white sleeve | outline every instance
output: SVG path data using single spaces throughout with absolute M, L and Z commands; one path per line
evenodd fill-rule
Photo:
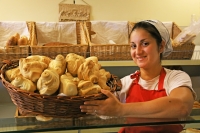
M 185 86 L 189 88 L 193 91 L 194 95 L 196 95 L 192 87 L 192 83 L 191 79 L 187 73 L 183 71 L 177 70 L 173 70 L 165 69 L 166 71 L 166 75 L 164 83 L 164 87 L 166 90 L 167 95 L 169 95 L 172 90 L 176 88 L 181 86 Z
M 134 80 L 130 78 L 130 75 L 128 75 L 124 77 L 121 79 L 122 86 L 121 90 L 117 95 L 117 96 L 120 101 L 120 102 L 125 103 L 126 101 L 127 92 L 128 92 L 131 85 L 133 81 Z

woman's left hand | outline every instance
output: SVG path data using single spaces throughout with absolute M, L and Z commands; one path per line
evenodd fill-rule
M 115 95 L 113 95 L 110 91 L 106 90 L 101 89 L 103 90 L 100 91 L 108 97 L 108 98 L 104 100 L 99 100 L 87 101 L 83 103 L 85 104 L 80 106 L 81 112 L 86 112 L 87 114 L 91 114 L 107 116 L 121 116 L 122 110 L 121 112 L 122 107 L 122 103 L 117 99 Z

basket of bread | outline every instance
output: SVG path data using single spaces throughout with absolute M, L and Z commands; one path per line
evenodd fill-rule
M 0 41 L 0 57 L 1 55 L 0 62 L 0 66 L 3 64 L 1 63 L 3 60 L 12 59 L 18 59 L 22 57 L 26 57 L 30 54 L 29 47 L 31 45 L 35 43 L 35 41 L 34 36 L 35 38 L 34 32 L 35 34 L 34 27 L 34 22 L 30 21 L 23 22 L 19 21 L 16 22 L 12 21 L 5 21 L 0 22 L 0 27 L 1 31 L 0 32 L 1 36 Z
M 53 59 L 49 57 L 40 55 L 32 55 L 25 58 L 21 58 L 17 60 L 8 61 L 1 69 L 1 75 L 2 83 L 8 91 L 12 101 L 17 107 L 21 116 L 31 115 L 35 116 L 39 115 L 47 117 L 69 117 L 67 118 L 81 117 L 87 115 L 86 113 L 80 111 L 80 105 L 82 105 L 84 101 L 90 100 L 101 99 L 106 99 L 107 97 L 99 91 L 102 89 L 110 90 L 112 93 L 121 89 L 121 85 L 120 81 L 117 76 L 114 75 L 102 68 L 98 61 L 98 58 L 94 56 L 86 58 L 74 53 L 70 53 L 65 56 L 59 54 Z
M 51 58 L 55 58 L 57 54 L 61 54 L 65 56 L 69 53 L 75 53 L 82 56 L 86 57 L 88 48 L 88 43 L 87 38 L 85 32 L 83 28 L 83 22 L 78 22 L 72 21 L 74 22 L 35 22 L 35 27 L 36 43 L 30 47 L 32 56 L 33 55 L 42 55 L 47 56 Z M 89 28 L 90 24 L 85 27 Z

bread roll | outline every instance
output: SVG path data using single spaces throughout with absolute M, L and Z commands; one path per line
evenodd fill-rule
M 77 75 L 78 70 L 80 65 L 85 61 L 85 58 L 84 57 L 73 53 L 69 53 L 66 57 L 65 60 L 66 58 L 67 66 L 67 72 L 71 73 L 72 75 L 72 76 L 76 77 Z
M 86 89 L 80 89 L 78 95 L 83 96 L 87 95 L 98 94 L 100 92 L 101 88 L 98 84 L 93 84 L 92 86 Z
M 18 39 L 17 44 L 19 46 L 28 45 L 28 38 L 26 36 L 22 36 Z
M 60 89 L 59 93 L 62 93 L 66 95 L 67 96 L 74 96 L 78 94 L 76 83 L 73 81 L 73 78 L 71 74 L 70 73 L 66 73 L 66 74 L 61 76 L 60 81 L 61 79 L 60 85 Z
M 34 82 L 36 82 L 39 78 L 43 71 L 45 69 L 49 66 L 43 62 L 39 61 L 29 61 L 28 59 L 24 58 L 20 58 L 19 62 L 19 66 L 20 72 L 25 78 L 29 79 Z
M 46 117 L 42 115 L 37 115 L 36 118 L 38 121 L 50 121 L 54 118 L 52 117 Z
M 110 72 L 109 72 L 104 69 L 100 69 L 99 72 L 98 85 L 101 85 L 99 86 L 103 89 L 110 90 L 110 88 L 106 83 L 108 80 L 109 78 L 110 80 L 111 76 Z
M 60 54 L 59 55 L 58 54 L 54 60 L 51 60 L 50 65 L 49 63 L 49 68 L 54 69 L 61 77 L 62 73 L 63 75 L 66 70 L 66 61 L 64 56 Z
M 15 79 L 15 77 L 22 75 L 21 74 L 19 68 L 20 67 L 15 67 L 17 68 L 10 69 L 5 72 L 5 75 L 6 77 L 10 82 Z
M 79 90 L 82 89 L 83 89 L 83 90 L 88 88 L 94 85 L 93 84 L 91 81 L 81 80 L 80 80 L 78 84 L 78 88 Z
M 24 78 L 21 74 L 21 76 L 14 77 L 16 78 L 11 82 L 12 86 L 13 84 L 14 86 L 26 91 L 30 92 L 34 92 L 36 90 L 36 86 L 31 80 Z
M 92 82 L 93 83 L 97 83 L 98 81 L 99 67 L 100 66 L 96 65 L 96 63 L 91 60 L 85 60 L 85 62 L 81 64 L 78 70 L 78 78 L 81 80 L 87 80 Z
M 6 43 L 6 47 L 15 46 L 17 46 L 17 41 L 18 41 L 16 37 L 15 36 L 11 36 L 7 41 Z
M 28 56 L 26 59 L 27 62 L 37 61 L 45 63 L 47 65 L 49 65 L 50 61 L 51 63 L 51 58 L 47 57 L 48 56 L 36 55 L 30 55 L 32 56 Z
M 21 34 L 17 33 L 13 36 L 15 36 L 17 40 L 20 39 L 20 35 Z
M 40 94 L 45 95 L 51 95 L 55 93 L 58 89 L 60 84 L 60 81 L 58 73 L 55 70 L 51 69 L 45 69 L 42 73 L 40 77 L 37 82 L 37 89 L 38 89 Z

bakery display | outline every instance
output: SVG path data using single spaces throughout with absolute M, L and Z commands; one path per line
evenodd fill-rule
M 17 107 L 20 115 L 23 116 L 30 115 L 34 116 L 51 117 L 58 117 L 73 118 L 82 117 L 88 115 L 84 112 L 81 112 L 80 107 L 84 102 L 84 101 L 105 99 L 108 97 L 102 93 L 101 93 L 100 89 L 106 89 L 112 92 L 119 91 L 121 88 L 121 83 L 117 76 L 115 76 L 101 67 L 96 57 L 88 57 L 88 58 L 72 53 L 70 53 L 65 56 L 59 54 L 54 58 L 50 58 L 46 56 L 38 55 L 32 55 L 25 58 L 21 58 L 17 60 L 6 63 L 2 68 L 2 72 L 1 76 L 2 80 L 2 83 L 8 91 L 11 98 L 13 102 Z
M 110 73 L 104 69 L 100 67 L 102 66 L 98 62 L 98 58 L 94 56 L 86 58 L 82 56 L 78 55 L 74 53 L 70 53 L 65 56 L 59 54 L 53 59 L 46 56 L 38 55 L 32 55 L 25 58 L 19 58 L 19 66 L 5 71 L 5 75 L 9 82 L 16 87 L 25 91 L 38 93 L 42 95 L 51 95 L 78 96 L 91 95 L 100 93 L 100 90 L 103 89 L 110 90 L 111 88 L 107 83 L 108 80 L 112 78 Z

